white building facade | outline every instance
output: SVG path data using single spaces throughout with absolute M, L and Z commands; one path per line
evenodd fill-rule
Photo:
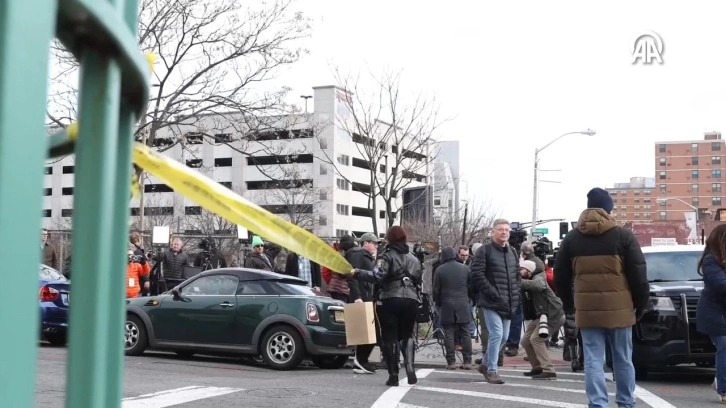
M 266 124 L 255 123 L 253 132 L 249 123 L 242 124 L 239 115 L 218 115 L 202 117 L 192 124 L 157 133 L 155 145 L 163 154 L 199 171 L 249 200 L 310 230 L 320 237 L 338 237 L 351 233 L 357 236 L 374 230 L 371 218 L 374 205 L 364 191 L 369 191 L 371 183 L 371 167 L 360 147 L 367 142 L 379 146 L 379 142 L 345 132 L 339 122 L 351 119 L 345 100 L 347 92 L 334 86 L 314 87 L 314 110 L 310 113 L 273 118 Z M 196 226 L 202 210 L 196 203 L 174 192 L 160 180 L 148 175 L 144 181 L 144 229 L 150 229 L 150 225 L 169 225 L 172 232 L 198 232 Z M 53 230 L 70 228 L 73 213 L 74 159 L 72 155 L 46 164 L 43 227 Z M 374 216 L 379 235 L 385 234 L 387 222 L 383 200 L 379 196 Z M 385 177 L 393 166 L 382 159 L 374 170 L 377 177 Z M 137 221 L 140 210 L 138 197 L 129 202 L 131 221 Z M 423 174 L 418 174 L 410 183 L 411 187 L 425 185 L 430 180 Z M 394 210 L 403 205 L 399 195 Z M 422 155 L 414 160 L 429 160 Z M 242 138 L 241 133 L 255 136 Z

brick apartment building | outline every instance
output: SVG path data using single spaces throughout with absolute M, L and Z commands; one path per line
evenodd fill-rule
M 722 206 L 726 181 L 726 145 L 719 132 L 705 133 L 704 140 L 656 142 L 654 146 L 655 178 L 632 177 L 630 183 L 616 183 L 614 187 L 607 189 L 614 200 L 614 216 L 620 222 L 685 221 L 685 212 L 693 212 L 697 207 L 699 220 L 704 220 Z

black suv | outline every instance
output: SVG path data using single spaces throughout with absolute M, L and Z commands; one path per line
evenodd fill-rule
M 702 367 L 714 367 L 715 347 L 707 336 L 697 332 L 695 319 L 698 300 L 703 287 L 702 277 L 697 273 L 697 264 L 703 251 L 704 245 L 647 246 L 642 248 L 647 264 L 647 272 L 650 285 L 650 302 L 649 309 L 641 320 L 633 327 L 633 362 L 635 366 L 637 380 L 644 380 L 647 376 L 649 368 L 655 366 L 672 366 L 680 364 L 695 364 Z

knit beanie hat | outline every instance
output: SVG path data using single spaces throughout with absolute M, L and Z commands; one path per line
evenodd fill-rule
M 264 245 L 263 241 L 260 236 L 254 235 L 256 236 L 253 236 L 251 244 L 253 248 L 259 245 Z
M 535 262 L 528 260 L 521 260 L 519 264 L 520 268 L 524 268 L 525 269 L 531 273 L 533 273 L 536 268 L 536 266 Z
M 604 210 L 608 213 L 611 213 L 613 206 L 613 201 L 611 197 L 608 192 L 601 188 L 593 188 L 588 192 L 587 196 L 588 200 L 587 205 L 588 208 L 600 208 Z

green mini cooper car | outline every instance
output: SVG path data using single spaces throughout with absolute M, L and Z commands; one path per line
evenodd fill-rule
M 330 298 L 317 295 L 303 280 L 290 276 L 258 270 L 239 268 L 224 268 L 206 271 L 186 280 L 167 292 L 157 296 L 127 299 L 127 316 L 124 338 L 126 355 L 140 355 L 149 349 L 174 351 L 181 356 L 190 357 L 195 353 L 260 356 L 270 368 L 287 371 L 296 367 L 307 357 L 317 366 L 323 368 L 341 368 L 352 354 L 352 348 L 346 346 L 344 303 Z

